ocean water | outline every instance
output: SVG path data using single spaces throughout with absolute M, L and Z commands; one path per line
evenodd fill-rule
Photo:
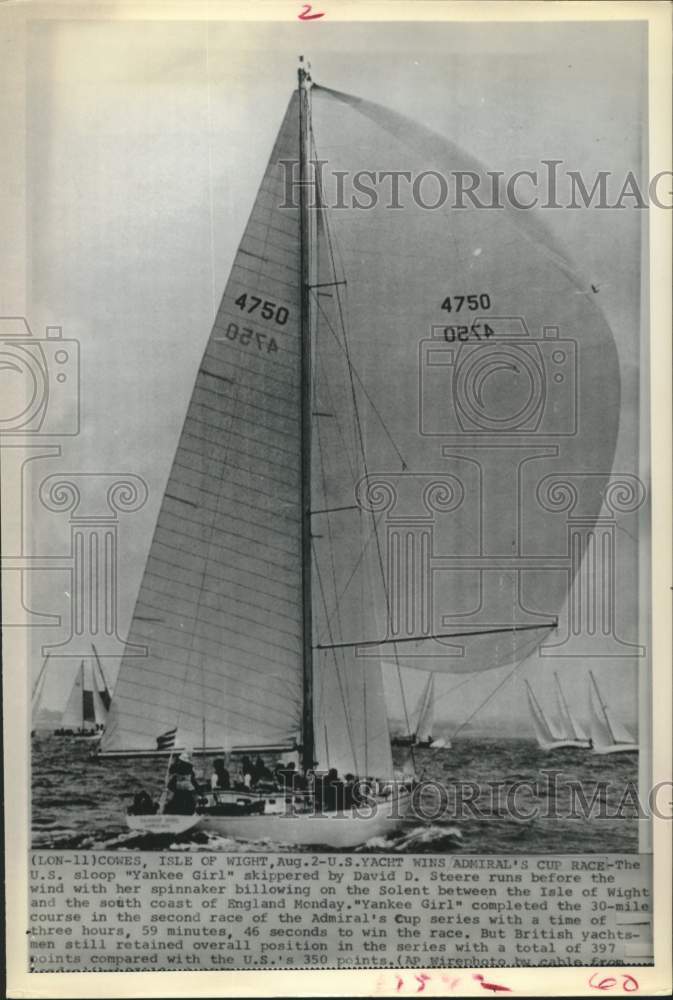
M 599 756 L 578 749 L 542 753 L 531 739 L 465 739 L 449 749 L 415 751 L 416 773 L 427 782 L 416 813 L 390 836 L 372 839 L 358 850 L 376 852 L 497 854 L 637 852 L 637 754 Z M 298 850 L 293 845 L 231 840 L 197 830 L 178 840 L 130 833 L 125 824 L 125 812 L 135 793 L 143 789 L 158 799 L 164 785 L 166 762 L 162 760 L 92 760 L 90 744 L 52 735 L 37 736 L 32 740 L 32 841 L 34 847 L 94 849 L 159 849 L 247 851 Z M 578 786 L 589 803 L 596 797 L 590 816 L 581 810 Z M 195 764 L 197 776 L 210 773 L 210 759 L 203 766 L 197 757 Z M 408 751 L 394 749 L 396 763 Z

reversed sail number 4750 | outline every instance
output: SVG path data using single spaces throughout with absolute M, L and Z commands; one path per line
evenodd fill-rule
M 443 328 L 444 339 L 450 343 L 457 341 L 464 342 L 472 338 L 479 340 L 483 338 L 489 338 L 495 335 L 495 332 L 487 322 L 483 324 L 476 322 L 469 326 L 465 325 L 449 326 Z
M 230 322 L 226 330 L 226 338 L 232 341 L 237 341 L 243 346 L 247 346 L 252 343 L 261 351 L 265 348 L 267 353 L 278 352 L 278 345 L 273 337 L 268 338 L 266 334 L 252 329 L 248 327 L 239 327 L 236 323 Z

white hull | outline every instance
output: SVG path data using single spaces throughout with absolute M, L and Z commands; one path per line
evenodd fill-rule
M 185 816 L 166 814 L 136 815 L 126 814 L 127 826 L 133 831 L 157 835 L 178 835 L 196 828 L 226 837 L 249 842 L 267 841 L 299 846 L 311 845 L 345 849 L 360 845 L 375 837 L 388 836 L 402 825 L 412 796 L 407 790 L 377 802 L 375 815 L 369 817 L 368 810 L 362 807 L 363 816 L 344 813 L 326 816 L 273 814 L 262 814 L 238 816 L 215 816 L 206 814 Z
M 640 750 L 638 744 L 623 744 L 618 743 L 610 745 L 596 746 L 593 747 L 593 753 L 603 755 L 621 753 L 636 753 Z
M 187 816 L 183 815 L 161 814 L 135 815 L 127 814 L 126 819 L 129 829 L 136 832 L 158 835 L 170 834 L 176 836 L 182 834 L 199 825 L 201 817 L 196 814 Z
M 570 748 L 575 749 L 592 749 L 592 744 L 590 740 L 558 740 L 556 741 L 548 742 L 538 741 L 540 747 L 543 751 L 547 751 Z
M 269 840 L 273 842 L 299 846 L 320 845 L 344 849 L 364 844 L 373 837 L 388 836 L 402 825 L 410 800 L 410 793 L 404 792 L 396 796 L 377 802 L 375 816 L 369 816 L 363 808 L 364 815 L 334 814 L 329 816 L 295 815 L 202 816 L 199 828 L 230 838 L 247 841 Z

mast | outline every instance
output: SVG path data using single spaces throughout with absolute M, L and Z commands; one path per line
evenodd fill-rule
M 85 669 L 84 660 L 82 660 L 80 666 L 80 677 L 81 693 L 79 701 L 79 705 L 81 720 L 80 727 L 84 729 L 86 722 L 85 699 Z
M 311 376 L 310 269 L 310 232 L 308 202 L 308 176 L 310 121 L 310 78 L 301 56 L 298 70 L 299 114 L 300 248 L 300 324 L 301 370 L 301 530 L 303 663 L 302 686 L 303 701 L 302 720 L 302 763 L 304 770 L 313 768 L 315 761 L 315 744 L 313 700 L 312 568 L 311 507 Z
M 565 718 L 561 721 L 570 723 L 570 731 L 567 735 L 574 739 L 578 737 L 575 727 L 574 720 L 571 714 L 557 673 L 554 673 L 555 683 L 562 708 Z

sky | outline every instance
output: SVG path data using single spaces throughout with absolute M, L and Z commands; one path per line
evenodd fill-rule
M 555 24 L 311 25 L 245 23 L 45 21 L 31 26 L 27 116 L 28 182 L 28 319 L 36 332 L 53 323 L 80 343 L 82 433 L 64 444 L 61 459 L 33 463 L 33 488 L 51 471 L 136 472 L 149 484 L 149 499 L 143 510 L 120 521 L 119 624 L 122 637 L 130 619 L 162 493 L 198 365 L 226 278 L 295 80 L 298 52 L 311 60 L 315 80 L 393 108 L 456 142 L 494 170 L 538 169 L 542 159 L 559 159 L 591 178 L 599 170 L 641 172 L 644 139 L 644 34 L 638 24 Z M 642 212 L 628 211 L 548 211 L 545 221 L 581 273 L 591 273 L 618 347 L 622 380 L 622 416 L 614 468 L 643 474 L 647 457 L 639 454 L 640 265 Z M 586 714 L 586 663 L 533 660 L 505 682 L 509 667 L 478 676 L 454 693 L 455 677 L 438 680 L 436 715 L 448 732 L 462 724 L 502 681 L 503 686 L 474 719 L 488 731 L 518 732 L 527 719 L 522 677 L 544 691 L 554 669 L 560 670 L 571 707 Z M 598 677 L 609 683 L 611 704 L 632 725 L 636 714 L 636 660 L 602 658 L 592 664 Z M 635 642 L 638 554 L 631 522 L 620 571 L 620 596 L 630 640 Z M 31 512 L 34 552 L 55 554 L 68 548 L 67 521 L 37 507 Z M 67 579 L 56 572 L 32 582 L 32 606 L 67 615 Z M 77 664 L 63 661 L 53 673 L 46 700 L 63 703 Z M 34 629 L 32 675 L 41 665 L 40 644 L 64 639 L 63 630 Z M 114 679 L 116 663 L 105 664 Z

